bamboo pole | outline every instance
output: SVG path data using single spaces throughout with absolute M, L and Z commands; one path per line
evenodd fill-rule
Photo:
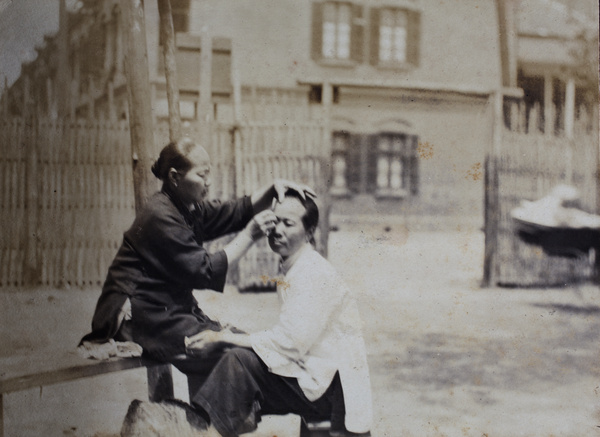
M 242 153 L 241 120 L 242 120 L 241 83 L 239 68 L 237 64 L 237 58 L 232 50 L 231 60 L 232 72 L 233 98 L 234 122 L 233 134 L 234 172 L 234 191 L 236 198 L 244 194 L 242 186 L 243 176 Z
M 70 114 L 71 95 L 69 65 L 68 14 L 66 7 L 66 0 L 60 0 L 59 11 L 59 29 L 57 37 L 58 51 L 58 56 L 56 80 L 57 114 L 59 118 L 67 116 Z
M 122 12 L 124 44 L 126 49 L 125 64 L 127 83 L 133 176 L 135 204 L 136 211 L 140 210 L 149 196 L 156 189 L 149 170 L 151 165 L 151 150 L 153 150 L 154 138 L 151 108 L 152 106 L 146 47 L 144 12 L 141 0 L 122 0 Z
M 128 95 L 131 144 L 131 149 L 133 161 L 133 181 L 136 213 L 140 211 L 153 190 L 155 186 L 150 176 L 150 155 L 149 150 L 153 149 L 154 139 L 151 109 L 152 105 L 150 87 L 143 3 L 139 0 L 121 0 L 124 35 L 127 56 L 125 58 Z M 170 365 L 149 367 L 147 371 L 150 400 L 155 401 L 173 397 L 173 385 Z
M 322 88 L 323 122 L 323 131 L 320 157 L 321 165 L 321 181 L 322 192 L 318 194 L 321 198 L 321 203 L 320 207 L 323 212 L 320 225 L 320 251 L 326 258 L 328 251 L 328 242 L 329 218 L 331 207 L 330 185 L 331 177 L 331 106 L 333 102 L 333 88 L 330 83 L 324 82 Z
M 502 92 L 498 91 L 490 96 L 490 106 L 492 110 L 491 146 L 487 153 L 485 164 L 484 221 L 485 246 L 484 251 L 483 282 L 483 286 L 487 287 L 496 285 L 497 277 L 499 243 L 498 242 L 500 208 L 499 204 L 498 165 L 502 143 L 503 116 L 502 112 L 503 108 L 503 97 Z
M 170 141 L 177 141 L 181 136 L 181 122 L 179 102 L 179 90 L 177 80 L 177 71 L 175 55 L 176 55 L 176 47 L 175 36 L 172 17 L 172 13 L 170 0 L 158 0 L 158 4 L 160 19 L 160 31 L 163 47 L 168 106 L 169 120 L 169 131 Z
M 207 28 L 205 26 L 201 32 L 201 47 L 199 72 L 200 70 L 198 112 L 198 120 L 200 120 L 201 134 L 201 142 L 207 150 L 210 148 L 210 131 L 209 127 L 212 120 L 212 115 L 213 111 L 211 106 L 212 96 L 212 39 Z

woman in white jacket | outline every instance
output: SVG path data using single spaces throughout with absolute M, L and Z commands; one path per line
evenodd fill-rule
M 210 431 L 225 437 L 234 436 L 254 430 L 261 414 L 297 414 L 309 420 L 332 420 L 332 435 L 346 436 L 369 436 L 372 417 L 371 392 L 365 347 L 361 331 L 361 322 L 357 306 L 348 289 L 331 264 L 313 249 L 314 234 L 318 221 L 318 208 L 312 199 L 288 192 L 283 201 L 275 206 L 276 225 L 269 235 L 269 246 L 281 256 L 284 276 L 277 287 L 282 307 L 278 323 L 268 330 L 251 334 L 234 333 L 226 330 L 217 332 L 207 331 L 187 339 L 188 349 L 200 351 L 216 347 L 233 347 L 223 356 L 191 403 L 210 418 Z

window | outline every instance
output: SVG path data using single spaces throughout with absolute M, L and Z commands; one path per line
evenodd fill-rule
M 344 131 L 333 132 L 332 143 L 332 180 L 331 191 L 332 195 L 365 194 L 372 194 L 378 197 L 401 197 L 418 194 L 418 181 L 417 136 L 400 133 L 385 133 L 372 135 L 350 134 Z
M 380 61 L 385 61 L 406 62 L 407 36 L 407 18 L 406 11 L 402 10 L 395 10 L 385 9 L 381 11 L 379 38 L 379 57 Z
M 363 46 L 364 42 L 363 33 L 364 24 L 362 16 L 364 7 L 349 2 L 331 1 L 313 3 L 312 51 L 312 56 L 316 61 L 351 65 L 356 62 L 362 61 Z
M 371 40 L 370 57 L 371 64 L 379 66 L 402 67 L 418 65 L 419 57 L 420 33 L 420 13 L 412 10 L 393 8 L 375 8 L 371 10 L 370 21 Z
M 323 26 L 322 33 L 323 37 L 322 44 L 322 57 L 330 59 L 349 59 L 350 55 L 350 37 L 351 15 L 350 5 L 342 3 L 327 3 L 324 5 L 323 18 Z
M 412 186 L 415 181 L 412 173 L 413 169 L 416 164 L 416 142 L 415 137 L 406 135 L 388 134 L 382 134 L 377 137 L 376 156 L 375 193 L 379 196 L 404 196 L 416 188 Z
M 345 132 L 334 132 L 332 138 L 332 176 L 331 193 L 334 195 L 345 195 L 349 193 L 348 174 L 348 162 L 349 134 Z

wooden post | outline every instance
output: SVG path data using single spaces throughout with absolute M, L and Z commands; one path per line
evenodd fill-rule
M 129 105 L 129 129 L 131 137 L 131 148 L 133 171 L 133 187 L 135 199 L 135 209 L 138 213 L 154 189 L 155 185 L 150 174 L 151 151 L 154 144 L 154 134 L 152 120 L 152 101 L 150 93 L 150 80 L 148 72 L 148 61 L 146 45 L 146 36 L 143 6 L 141 0 L 121 0 L 123 31 L 125 54 L 125 71 L 127 78 L 127 98 Z M 173 383 L 170 364 L 148 367 L 148 395 L 153 402 L 173 396 Z
M 488 287 L 497 285 L 497 254 L 498 248 L 499 216 L 500 212 L 499 207 L 499 194 L 498 165 L 502 143 L 503 115 L 503 93 L 499 91 L 490 95 L 490 105 L 492 109 L 492 131 L 491 146 L 486 154 L 485 167 L 484 215 L 484 227 L 485 241 L 483 275 L 483 286 Z
M 73 121 L 76 116 L 77 107 L 79 103 L 80 99 L 79 88 L 80 90 L 81 71 L 79 49 L 78 47 L 73 54 L 74 61 L 73 62 L 73 69 L 71 77 L 71 82 L 64 86 L 69 87 L 69 98 L 67 107 L 68 111 L 68 114 Z
M 59 118 L 65 117 L 69 116 L 71 112 L 70 107 L 71 93 L 71 73 L 69 70 L 69 65 L 68 17 L 68 13 L 66 9 L 66 0 L 60 0 L 59 11 L 59 29 L 57 37 L 58 53 L 56 80 L 57 114 Z
M 133 175 L 135 203 L 136 211 L 140 210 L 146 200 L 155 189 L 156 185 L 150 172 L 154 138 L 151 108 L 152 106 L 146 48 L 144 13 L 142 2 L 138 0 L 122 0 L 122 10 L 124 45 L 126 50 L 125 63 L 127 82 Z
M 566 143 L 565 151 L 566 171 L 566 181 L 569 185 L 573 183 L 573 145 L 575 111 L 575 83 L 573 77 L 569 77 L 567 80 L 565 92 L 565 109 L 564 120 Z
M 36 111 L 32 109 L 30 90 L 30 78 L 26 73 L 24 77 L 23 92 L 23 118 L 26 124 L 24 139 L 24 145 L 26 149 L 25 176 L 26 189 L 25 194 L 26 207 L 25 210 L 27 215 L 23 247 L 25 251 L 25 255 L 23 269 L 23 276 L 24 282 L 30 285 L 36 285 L 39 279 L 38 250 L 38 246 L 37 241 L 39 236 L 38 221 L 38 217 L 39 211 L 38 207 L 37 164 L 37 122 Z
M 573 77 L 569 77 L 566 82 L 565 97 L 565 112 L 564 116 L 565 136 L 569 139 L 573 139 L 575 114 L 575 83 Z
M 517 80 L 517 64 L 516 41 L 515 3 L 515 0 L 496 0 L 498 19 L 500 42 L 500 49 L 502 80 L 503 87 L 515 87 Z
M 169 129 L 170 141 L 177 141 L 181 136 L 181 123 L 179 101 L 179 91 L 177 81 L 177 72 L 175 56 L 176 52 L 176 45 L 172 17 L 172 13 L 170 0 L 158 0 L 158 5 L 160 17 L 160 31 L 163 47 L 167 95 L 169 118 Z
M 135 204 L 136 212 L 139 212 L 156 186 L 150 173 L 151 157 L 150 151 L 154 143 L 154 138 L 151 108 L 152 104 L 150 90 L 143 3 L 139 0 L 121 0 L 123 31 L 125 42 L 124 46 L 126 50 L 125 63 L 127 82 L 133 175 Z M 170 365 L 150 366 L 147 371 L 150 399 L 156 401 L 173 396 L 173 386 Z
M 8 81 L 6 76 L 4 76 L 4 85 L 2 95 L 2 111 L 3 115 L 7 117 L 8 115 Z
M 209 139 L 210 132 L 209 128 L 213 112 L 211 103 L 212 99 L 212 39 L 206 27 L 203 27 L 201 33 L 200 74 L 199 86 L 198 117 L 200 121 L 201 133 L 201 142 L 208 151 L 210 146 Z
M 235 196 L 239 197 L 246 193 L 243 192 L 243 176 L 242 153 L 242 141 L 240 129 L 240 124 L 242 119 L 241 102 L 241 80 L 239 70 L 234 53 L 232 52 L 231 62 L 232 70 L 233 101 L 234 119 L 233 143 L 234 151 L 234 187 L 233 191 Z
M 596 201 L 596 214 L 600 214 L 600 146 L 595 148 L 595 153 L 596 171 L 595 175 Z M 594 263 L 593 280 L 595 284 L 600 284 L 600 245 L 594 249 L 595 261 Z M 599 142 L 600 144 L 600 132 L 599 128 L 600 110 L 599 106 L 594 105 L 591 112 L 593 129 L 591 131 L 597 133 Z
M 95 96 L 96 92 L 95 87 L 95 82 L 93 76 L 90 75 L 88 78 L 88 82 L 87 105 L 87 117 L 88 121 L 92 122 L 95 118 Z
M 553 78 L 550 72 L 546 72 L 544 75 L 544 132 L 545 135 L 553 135 L 554 131 L 554 117 L 553 94 Z M 537 119 L 536 121 L 536 127 L 537 125 Z
M 4 412 L 3 397 L 4 397 L 2 393 L 0 393 L 0 437 L 4 437 L 5 436 L 4 429 Z
M 322 184 L 322 192 L 318 193 L 321 199 L 321 203 L 320 208 L 322 212 L 320 219 L 320 251 L 326 258 L 328 251 L 329 218 L 331 207 L 331 199 L 330 192 L 332 175 L 331 158 L 331 106 L 333 102 L 333 88 L 331 83 L 325 82 L 322 85 L 323 126 L 322 147 L 322 151 L 320 159 Z

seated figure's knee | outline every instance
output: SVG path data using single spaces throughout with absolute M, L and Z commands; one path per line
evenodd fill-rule
M 221 361 L 223 361 L 234 364 L 236 366 L 242 365 L 246 369 L 261 368 L 261 362 L 259 358 L 253 350 L 245 348 L 236 347 L 227 351 Z

